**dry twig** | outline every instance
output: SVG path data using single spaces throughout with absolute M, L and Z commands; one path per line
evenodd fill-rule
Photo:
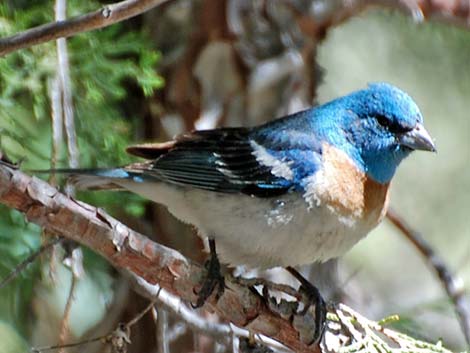
M 53 237 L 50 241 L 43 245 L 24 260 L 13 269 L 5 278 L 0 281 L 0 291 L 4 287 L 19 275 L 22 271 L 26 269 L 28 265 L 32 263 L 42 254 L 47 251 L 62 240 L 62 239 L 58 237 Z
M 397 229 L 398 228 L 423 256 L 427 262 L 434 270 L 442 284 L 447 294 L 454 306 L 463 334 L 468 345 L 470 346 L 470 303 L 466 303 L 462 284 L 462 280 L 453 275 L 447 267 L 445 263 L 421 235 L 408 224 L 405 221 L 398 213 L 391 209 L 388 210 L 387 217 Z
M 54 22 L 35 27 L 25 31 L 6 38 L 0 39 L 0 57 L 19 49 L 25 48 L 60 38 L 72 36 L 76 34 L 108 26 L 117 22 L 136 16 L 171 0 L 126 0 L 113 4 L 107 5 L 96 11 L 67 20 Z
M 74 168 L 78 167 L 79 154 L 75 129 L 74 112 L 72 98 L 72 92 L 70 74 L 69 59 L 66 38 L 58 38 L 56 42 L 57 48 L 57 57 L 58 61 L 57 70 L 57 78 L 59 82 L 62 103 L 61 110 L 67 141 L 69 167 Z M 66 0 L 56 0 L 55 12 L 56 14 L 56 22 L 62 22 L 66 21 Z
M 69 333 L 69 321 L 72 305 L 74 300 L 75 290 L 77 283 L 78 279 L 72 271 L 71 283 L 63 315 L 60 326 L 60 332 L 59 337 L 60 341 L 59 345 L 63 346 L 67 340 Z M 61 347 L 59 353 L 66 353 L 65 347 Z
M 128 322 L 124 324 L 119 324 L 116 329 L 112 332 L 108 334 L 101 336 L 73 343 L 53 345 L 41 347 L 36 347 L 32 348 L 32 352 L 37 353 L 53 350 L 59 349 L 62 351 L 67 348 L 82 346 L 91 343 L 101 341 L 105 343 L 111 344 L 119 350 L 117 351 L 122 351 L 124 346 L 130 343 L 130 328 L 140 320 L 148 311 L 154 307 L 156 301 L 151 301 L 149 305 L 145 309 L 140 312 L 132 319 Z

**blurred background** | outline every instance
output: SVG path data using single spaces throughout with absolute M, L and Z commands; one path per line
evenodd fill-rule
M 79 151 L 79 163 L 81 167 L 120 165 L 131 161 L 124 151 L 126 145 L 144 141 L 161 141 L 187 130 L 221 126 L 254 125 L 323 102 L 365 87 L 370 82 L 387 81 L 407 91 L 421 107 L 427 128 L 436 140 L 438 154 L 417 153 L 404 162 L 393 182 L 391 206 L 418 230 L 461 280 L 468 300 L 470 271 L 470 32 L 460 26 L 429 21 L 417 23 L 418 15 L 398 1 L 395 10 L 375 7 L 363 12 L 350 1 L 300 1 L 197 0 L 193 1 L 172 1 L 131 20 L 67 40 L 74 114 Z M 71 259 L 74 246 L 56 246 L 0 290 L 0 343 L 0 352 L 27 352 L 30 346 L 52 345 L 62 340 L 73 341 L 110 332 L 118 322 L 129 320 L 147 305 L 118 273 L 93 252 L 82 248 L 83 268 L 74 285 L 70 315 L 64 321 L 64 309 L 71 292 L 72 272 L 64 259 Z M 335 265 L 327 265 L 338 273 L 319 280 L 338 297 L 369 318 L 378 319 L 397 313 L 402 319 L 393 326 L 413 336 L 434 342 L 442 338 L 445 346 L 458 351 L 466 347 L 452 306 L 438 280 L 411 244 L 386 221 Z M 64 141 L 53 148 L 51 130 L 56 99 L 57 57 L 54 41 L 7 55 L 0 59 L 0 147 L 13 161 L 21 161 L 24 169 L 68 166 L 69 155 Z M 132 228 L 178 250 L 195 261 L 204 262 L 202 244 L 191 227 L 179 223 L 161 207 L 127 193 L 81 192 L 76 198 L 103 208 Z M 37 226 L 27 223 L 22 215 L 0 205 L 0 275 L 1 279 L 49 238 Z M 54 19 L 54 1 L 8 0 L 0 4 L 0 36 L 6 36 Z M 174 316 L 159 315 L 173 331 L 171 352 L 230 352 L 232 347 L 195 333 Z M 159 345 L 152 316 L 147 315 L 132 332 L 130 352 L 157 352 Z M 96 9 L 105 2 L 72 0 L 67 3 L 68 17 Z M 101 345 L 86 348 L 88 353 L 106 351 Z

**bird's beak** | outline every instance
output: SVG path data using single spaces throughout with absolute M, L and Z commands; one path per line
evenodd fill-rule
M 398 142 L 402 145 L 410 148 L 414 150 L 421 150 L 425 151 L 436 152 L 435 143 L 434 145 L 433 139 L 421 123 L 418 123 L 414 129 L 403 134 L 399 137 Z

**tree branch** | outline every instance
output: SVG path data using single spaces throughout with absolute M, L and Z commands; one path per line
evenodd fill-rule
M 105 6 L 98 10 L 93 12 L 66 20 L 53 22 L 35 27 L 19 33 L 12 36 L 0 39 L 0 57 L 19 49 L 25 48 L 60 38 L 72 36 L 76 34 L 108 26 L 115 23 L 138 15 L 171 0 L 126 0 Z
M 464 282 L 454 275 L 447 267 L 445 263 L 420 234 L 409 225 L 405 221 L 398 213 L 390 208 L 387 213 L 387 217 L 394 226 L 399 229 L 406 238 L 410 241 L 426 260 L 429 266 L 433 268 L 442 285 L 451 301 L 454 306 L 466 343 L 470 346 L 470 303 L 466 302 L 462 283 Z
M 101 210 L 66 196 L 45 182 L 0 164 L 0 202 L 25 214 L 28 220 L 43 227 L 48 231 L 78 242 L 92 249 L 103 256 L 114 266 L 119 269 L 129 270 L 151 284 L 157 284 L 168 292 L 188 301 L 196 301 L 193 288 L 198 285 L 203 274 L 200 266 L 192 263 L 176 251 L 154 242 L 122 224 Z M 206 303 L 205 307 L 214 311 L 223 319 L 253 332 L 263 334 L 278 341 L 297 352 L 318 352 L 318 346 L 310 347 L 301 341 L 298 333 L 289 319 L 284 319 L 269 310 L 258 295 L 233 281 L 226 281 L 227 288 L 217 302 L 213 297 Z
M 108 5 L 96 11 L 66 20 L 53 22 L 35 27 L 11 36 L 0 39 L 0 57 L 19 49 L 25 48 L 53 40 L 104 27 L 138 15 L 162 4 L 167 3 L 172 0 L 127 0 Z M 304 16 L 301 28 L 306 33 L 317 34 L 332 26 L 337 25 L 349 18 L 356 15 L 372 5 L 398 9 L 412 16 L 415 21 L 420 22 L 426 19 L 432 19 L 451 24 L 469 28 L 470 6 L 466 0 L 443 1 L 431 0 L 344 0 L 317 23 L 308 16 Z
M 58 234 L 87 246 L 104 257 L 119 270 L 129 272 L 138 291 L 152 300 L 156 299 L 185 319 L 188 324 L 214 336 L 231 334 L 232 336 L 253 338 L 253 332 L 257 341 L 270 346 L 279 346 L 274 340 L 296 352 L 304 353 L 321 351 L 319 345 L 307 346 L 300 337 L 313 330 L 309 322 L 314 319 L 301 315 L 286 315 L 281 302 L 277 311 L 274 307 L 268 308 L 259 295 L 230 278 L 226 278 L 226 289 L 218 301 L 212 296 L 205 305 L 205 308 L 215 311 L 221 319 L 232 323 L 228 325 L 203 322 L 181 301 L 195 301 L 194 287 L 199 285 L 204 271 L 197 265 L 192 263 L 176 251 L 154 242 L 122 224 L 101 210 L 66 196 L 42 180 L 27 175 L 0 162 L 0 203 L 24 213 L 28 220 L 41 226 L 50 232 Z M 382 347 L 381 352 L 393 352 L 393 347 L 380 340 L 374 332 L 385 332 L 381 324 L 368 321 L 358 331 L 344 312 L 353 312 L 342 305 L 336 308 L 330 309 L 328 324 L 322 346 L 324 352 L 336 352 L 342 347 L 352 352 L 367 346 L 371 342 Z M 400 346 L 426 347 L 426 352 L 450 352 L 442 347 L 440 343 L 434 345 L 423 342 L 387 329 L 387 337 L 398 337 Z M 354 315 L 353 321 L 357 321 L 358 313 Z
M 222 340 L 236 336 L 254 339 L 256 342 L 276 349 L 277 352 L 288 352 L 289 350 L 280 343 L 264 335 L 254 335 L 247 329 L 240 328 L 231 324 L 213 322 L 208 320 L 200 315 L 194 310 L 187 305 L 178 297 L 169 293 L 157 285 L 151 285 L 142 278 L 132 273 L 129 273 L 131 282 L 138 293 L 150 300 L 157 297 L 157 303 L 163 304 L 166 310 L 170 311 L 179 317 L 193 330 L 204 334 L 218 340 Z

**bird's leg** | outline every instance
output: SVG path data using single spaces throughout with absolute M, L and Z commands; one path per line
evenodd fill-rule
M 207 299 L 212 293 L 217 286 L 216 300 L 223 294 L 225 287 L 225 282 L 224 277 L 221 273 L 221 268 L 220 263 L 217 256 L 215 242 L 214 238 L 209 238 L 210 257 L 205 263 L 206 272 L 206 276 L 204 280 L 202 288 L 196 293 L 198 297 L 196 303 L 197 304 L 191 304 L 193 308 L 198 308 L 204 305 L 204 304 Z
M 301 284 L 299 291 L 304 293 L 306 297 L 306 301 L 304 303 L 304 307 L 300 313 L 300 315 L 305 315 L 311 305 L 315 305 L 315 325 L 314 342 L 321 340 L 325 328 L 326 322 L 326 317 L 327 311 L 326 304 L 320 293 L 318 289 L 313 285 L 295 269 L 289 265 L 286 270 L 292 274 Z

